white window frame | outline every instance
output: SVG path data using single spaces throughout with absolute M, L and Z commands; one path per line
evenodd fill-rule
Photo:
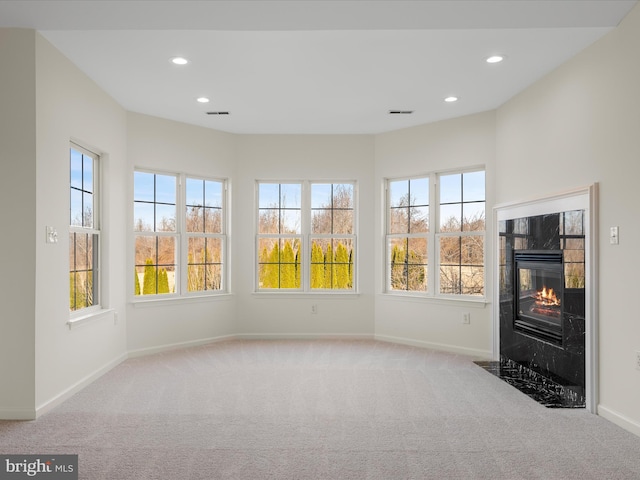
M 432 247 L 433 241 L 431 230 L 433 225 L 433 212 L 432 208 L 434 200 L 433 186 L 430 175 L 418 175 L 406 177 L 387 179 L 385 183 L 385 243 L 384 247 L 385 255 L 385 293 L 400 295 L 425 295 L 429 294 L 429 289 L 432 284 L 430 276 L 431 270 Z M 411 232 L 391 233 L 391 204 L 390 197 L 391 193 L 390 182 L 401 181 L 423 180 L 426 179 L 429 189 L 428 205 L 427 206 L 429 214 L 429 231 L 412 233 Z M 427 290 L 393 290 L 391 287 L 391 258 L 392 252 L 391 243 L 393 239 L 425 239 L 427 243 Z M 411 208 L 408 204 L 407 208 Z
M 228 250 L 229 234 L 229 181 L 225 178 L 218 178 L 204 175 L 165 171 L 140 167 L 135 167 L 134 172 L 176 177 L 176 231 L 172 232 L 135 231 L 131 225 L 133 242 L 133 267 L 136 268 L 135 257 L 135 241 L 137 236 L 168 237 L 174 237 L 176 242 L 175 259 L 175 293 L 136 295 L 132 286 L 129 290 L 130 303 L 139 303 L 192 298 L 213 298 L 222 296 L 230 293 Z M 211 233 L 187 232 L 186 223 L 186 178 L 192 179 L 218 182 L 222 184 L 222 233 Z M 216 290 L 208 290 L 188 291 L 188 239 L 194 237 L 217 238 L 221 240 L 221 288 Z M 134 192 L 131 198 L 135 199 L 135 183 L 133 184 Z M 135 200 L 132 200 L 132 208 L 135 204 Z
M 465 232 L 440 232 L 440 177 L 455 174 L 467 174 L 482 171 L 487 172 L 483 165 L 467 168 L 390 178 L 386 178 L 384 182 L 385 205 L 384 260 L 385 264 L 384 295 L 403 296 L 431 299 L 478 302 L 486 303 L 487 293 L 487 285 L 486 204 L 486 180 L 485 184 L 485 229 L 481 231 Z M 479 295 L 440 293 L 440 240 L 445 237 L 470 237 L 480 235 L 483 239 L 483 295 Z M 429 179 L 429 232 L 424 233 L 390 234 L 390 190 L 389 186 L 391 182 L 418 179 Z M 427 291 L 407 290 L 392 290 L 391 285 L 391 257 L 390 240 L 398 237 L 407 238 L 427 238 Z
M 182 289 L 182 295 L 190 297 L 207 296 L 215 296 L 229 293 L 228 284 L 228 265 L 227 261 L 228 241 L 228 184 L 227 179 L 215 178 L 199 175 L 181 174 L 179 181 L 179 185 L 181 189 L 180 201 L 182 214 L 180 220 L 180 231 L 184 232 L 181 236 L 181 264 L 185 267 L 180 269 L 180 273 Z M 221 184 L 222 189 L 221 224 L 221 233 L 188 232 L 186 226 L 186 183 L 187 179 L 216 182 Z M 188 292 L 188 242 L 190 238 L 208 238 L 220 240 L 221 246 L 221 254 L 220 258 L 221 270 L 221 288 L 216 290 L 201 290 Z
M 71 161 L 71 150 L 74 150 L 92 159 L 92 181 L 93 185 L 92 200 L 93 205 L 92 216 L 92 226 L 90 227 L 72 225 L 71 218 L 69 218 L 69 242 L 72 234 L 77 234 L 90 235 L 94 237 L 93 250 L 92 267 L 93 277 L 92 283 L 94 291 L 93 305 L 73 310 L 69 309 L 71 319 L 90 315 L 98 311 L 102 310 L 102 281 L 101 274 L 102 270 L 101 266 L 102 260 L 101 217 L 101 183 L 101 166 L 100 155 L 74 142 L 70 142 L 69 147 L 70 163 Z M 70 195 L 73 188 L 70 181 L 69 185 L 70 191 Z M 71 273 L 71 264 L 67 270 Z
M 324 295 L 349 295 L 358 294 L 358 197 L 358 182 L 354 180 L 331 180 L 316 179 L 312 180 L 255 180 L 255 206 L 254 227 L 255 235 L 254 258 L 254 294 L 272 294 L 276 295 L 297 294 Z M 300 288 L 260 288 L 259 281 L 259 270 L 260 240 L 268 238 L 292 238 L 299 239 L 302 249 L 302 258 L 300 262 L 301 274 Z M 259 234 L 259 192 L 260 184 L 288 185 L 296 184 L 301 186 L 300 210 L 301 214 L 301 230 L 299 234 Z M 347 238 L 352 241 L 354 256 L 352 260 L 352 289 L 325 289 L 311 288 L 311 248 L 313 239 L 339 239 Z M 312 233 L 311 228 L 312 210 L 311 193 L 313 184 L 335 185 L 344 184 L 353 185 L 353 234 L 324 234 Z

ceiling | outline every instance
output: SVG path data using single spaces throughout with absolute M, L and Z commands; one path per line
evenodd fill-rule
M 0 1 L 0 27 L 20 27 L 36 29 L 127 110 L 234 133 L 253 134 L 367 134 L 378 133 L 494 109 L 610 31 L 634 6 L 637 0 L 396 0 L 174 1 L 130 0 L 126 1 L 78 0 Z M 487 64 L 485 58 L 498 53 L 507 57 L 499 64 Z M 182 55 L 191 62 L 178 67 L 169 60 Z M 390 110 L 414 111 L 408 115 L 391 115 Z M 453 94 L 459 101 L 447 104 L 443 99 Z M 195 100 L 202 95 L 211 98 L 207 105 Z M 224 110 L 229 115 L 206 115 Z

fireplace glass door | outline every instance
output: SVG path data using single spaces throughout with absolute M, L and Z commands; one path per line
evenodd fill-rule
M 557 252 L 543 252 L 521 251 L 515 253 L 516 292 L 515 299 L 515 316 L 514 327 L 523 332 L 554 343 L 562 343 L 562 332 L 563 292 L 564 288 L 562 254 Z

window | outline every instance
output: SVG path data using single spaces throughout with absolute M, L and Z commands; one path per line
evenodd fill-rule
M 386 192 L 387 198 L 386 256 L 387 260 L 386 291 L 392 293 L 408 292 L 430 296 L 484 296 L 485 185 L 485 175 L 483 170 L 456 173 L 438 174 L 419 177 L 388 180 Z M 434 217 L 437 221 L 431 222 Z
M 311 188 L 311 232 L 310 236 L 311 250 L 310 254 L 311 270 L 310 285 L 311 289 L 342 290 L 353 290 L 353 260 L 355 239 L 354 232 L 354 184 L 328 184 L 312 183 Z
M 355 184 L 351 182 L 336 183 L 314 182 L 279 183 L 259 182 L 257 186 L 258 191 L 257 240 L 257 287 L 258 291 L 277 290 L 318 292 L 355 291 Z
M 258 195 L 259 200 L 258 229 L 258 265 L 259 289 L 301 289 L 301 283 L 302 225 L 301 227 L 302 213 L 301 202 L 302 184 L 280 184 L 260 183 Z
M 388 185 L 388 233 L 387 238 L 390 280 L 389 285 L 391 290 L 412 291 L 427 291 L 428 279 L 428 253 L 427 246 L 429 242 L 429 178 L 425 177 L 405 180 L 390 181 Z
M 177 176 L 169 175 L 141 172 L 134 173 L 135 260 L 136 277 L 135 275 L 135 295 L 154 295 L 176 293 L 176 279 L 177 251 L 179 238 L 176 225 L 177 209 Z
M 485 176 L 484 171 L 439 175 L 439 227 L 436 235 L 439 249 L 439 293 L 459 295 L 484 295 L 484 250 L 485 228 Z
M 187 250 L 187 291 L 191 292 L 212 291 L 219 291 L 223 289 L 222 278 L 222 261 L 225 242 L 223 208 L 224 182 L 192 178 L 186 178 L 186 228 Z
M 226 291 L 224 276 L 226 241 L 226 217 L 225 213 L 226 193 L 226 182 L 177 174 L 136 171 L 134 175 L 134 209 L 135 261 L 134 292 L 135 296 L 166 295 L 212 294 Z
M 100 256 L 99 199 L 98 189 L 99 181 L 99 156 L 72 143 L 70 147 L 70 195 L 69 260 L 70 312 L 83 311 L 100 305 L 99 272 L 100 264 L 99 260 Z

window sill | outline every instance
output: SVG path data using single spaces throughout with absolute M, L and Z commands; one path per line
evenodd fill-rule
M 110 314 L 116 315 L 115 309 L 98 309 L 82 315 L 75 316 L 71 318 L 66 322 L 70 330 L 71 329 L 89 323 L 93 321 L 98 320 Z
M 489 303 L 485 297 L 479 297 L 475 298 L 471 297 L 464 298 L 446 297 L 440 297 L 386 292 L 378 295 L 383 298 L 395 301 L 408 302 L 427 303 L 443 305 L 458 306 L 464 306 L 474 308 L 485 308 Z
M 234 295 L 230 293 L 223 293 L 225 294 L 205 295 L 181 296 L 174 296 L 167 298 L 137 299 L 139 298 L 132 299 L 129 303 L 133 305 L 136 308 L 149 308 L 167 305 L 173 305 L 181 303 L 196 303 L 228 300 Z

